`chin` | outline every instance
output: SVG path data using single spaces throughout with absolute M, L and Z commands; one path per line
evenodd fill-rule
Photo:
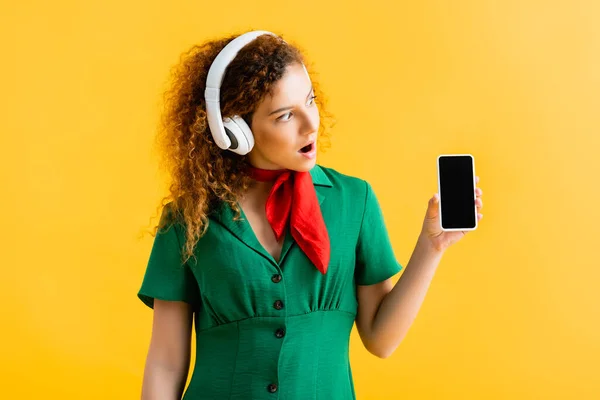
M 300 172 L 306 172 L 311 170 L 316 164 L 316 156 L 315 158 L 303 160 L 297 163 L 291 168 L 288 168 Z

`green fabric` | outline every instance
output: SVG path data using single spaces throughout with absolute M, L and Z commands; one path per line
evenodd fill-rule
M 363 180 L 317 165 L 310 171 L 331 241 L 331 259 L 326 276 L 320 273 L 295 243 L 289 232 L 284 241 L 280 262 L 276 262 L 260 244 L 246 220 L 233 221 L 234 212 L 225 205 L 211 215 L 208 229 L 195 248 L 197 260 L 191 259 L 183 266 L 180 261 L 184 233 L 183 225 L 179 223 L 156 236 L 138 298 L 152 308 L 154 299 L 186 301 L 195 308 L 196 361 L 192 378 L 183 400 L 258 399 L 307 400 L 319 399 L 336 400 L 355 399 L 352 374 L 349 359 L 349 341 L 357 311 L 356 284 L 367 285 L 378 283 L 395 275 L 404 268 L 395 259 L 380 207 L 371 186 Z M 278 273 L 283 278 L 277 283 L 271 279 Z M 267 390 L 270 384 L 278 385 L 275 392 Z M 278 300 L 283 302 L 283 307 L 274 307 Z M 170 211 L 166 206 L 163 217 Z

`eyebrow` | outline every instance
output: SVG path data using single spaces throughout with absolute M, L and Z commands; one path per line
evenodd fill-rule
M 283 111 L 288 110 L 294 108 L 289 106 L 287 107 L 283 107 L 273 111 L 270 114 L 269 112 L 269 116 L 277 113 Z M 308 98 L 314 90 L 314 87 L 311 86 L 311 88 L 307 96 L 305 97 Z

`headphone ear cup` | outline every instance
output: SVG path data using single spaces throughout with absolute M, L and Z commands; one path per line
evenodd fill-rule
M 250 127 L 243 118 L 238 116 L 234 116 L 232 119 L 238 126 L 246 139 L 246 140 L 248 144 L 248 152 L 250 152 L 254 146 L 254 139 L 253 134 Z
M 230 140 L 231 143 L 229 147 L 225 148 L 228 149 L 233 150 L 238 148 L 239 146 L 237 138 L 235 133 L 236 129 L 235 127 L 231 127 L 231 122 L 229 122 L 223 121 L 223 129 L 226 135 Z
M 247 124 L 240 117 L 234 117 L 232 118 L 225 118 L 223 121 L 224 128 L 227 135 L 230 139 L 232 143 L 228 150 L 241 155 L 249 153 L 252 148 L 254 143 L 252 135 Z

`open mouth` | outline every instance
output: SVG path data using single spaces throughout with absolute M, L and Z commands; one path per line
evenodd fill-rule
M 312 142 L 310 143 L 299 150 L 299 152 L 304 153 L 308 153 L 313 150 L 314 146 L 314 142 Z

